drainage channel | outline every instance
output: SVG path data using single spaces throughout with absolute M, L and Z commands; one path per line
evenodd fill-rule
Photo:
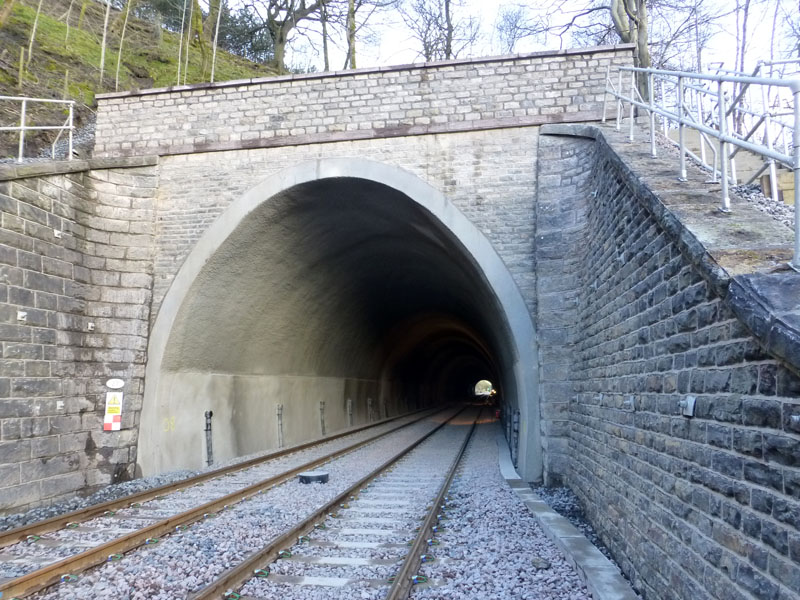
M 357 450 L 402 430 L 424 421 L 432 412 L 426 412 L 378 427 L 327 440 L 314 446 L 304 445 L 300 450 L 261 461 L 254 465 L 236 470 L 224 470 L 214 478 L 203 477 L 192 486 L 192 480 L 184 480 L 181 487 L 146 500 L 130 502 L 130 498 L 120 501 L 96 517 L 97 507 L 87 508 L 88 520 L 75 519 L 66 523 L 62 529 L 42 531 L 33 526 L 21 542 L 7 546 L 0 551 L 0 598 L 20 598 L 59 582 L 73 583 L 82 571 L 98 564 L 120 561 L 125 553 L 139 546 L 155 546 L 165 534 L 185 532 L 192 523 L 212 518 L 232 505 L 290 479 L 301 472 Z M 20 529 L 6 534 L 7 539 L 15 539 L 9 534 L 23 535 Z
M 404 450 L 327 504 L 296 527 L 251 556 L 249 560 L 193 596 L 191 600 L 206 600 L 222 598 L 229 600 L 265 600 L 278 597 L 321 600 L 406 598 L 413 585 L 431 586 L 437 584 L 416 573 L 421 563 L 444 559 L 436 557 L 437 535 L 446 525 L 447 501 L 446 494 L 477 421 L 480 410 L 473 408 L 443 425 L 415 445 Z

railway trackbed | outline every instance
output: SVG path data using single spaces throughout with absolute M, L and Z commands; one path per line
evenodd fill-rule
M 265 600 L 281 598 L 324 600 L 377 599 L 397 600 L 407 598 L 412 585 L 436 585 L 417 573 L 420 563 L 444 559 L 436 556 L 437 534 L 446 528 L 448 504 L 446 495 L 480 414 L 480 409 L 472 408 L 433 431 L 429 435 L 401 451 L 283 535 L 256 552 L 246 561 L 205 588 L 190 596 L 191 600 L 208 600 L 221 597 L 227 600 Z
M 73 586 L 84 578 L 83 571 L 106 562 L 104 567 L 127 562 L 128 555 L 141 547 L 143 552 L 153 554 L 152 550 L 171 538 L 183 536 L 195 529 L 195 524 L 216 520 L 245 501 L 292 480 L 297 474 L 346 455 L 359 452 L 393 437 L 402 437 L 420 428 L 430 427 L 428 420 L 433 411 L 393 419 L 266 455 L 171 484 L 87 508 L 31 525 L 0 533 L 0 599 L 21 598 L 53 586 Z

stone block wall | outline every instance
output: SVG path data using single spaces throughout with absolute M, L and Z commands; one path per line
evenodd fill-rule
M 141 406 L 150 296 L 152 287 L 153 203 L 157 179 L 152 160 L 129 160 L 110 165 L 94 161 L 11 167 L 0 173 L 0 348 L 0 513 L 35 504 L 132 476 L 136 453 L 136 427 Z M 122 431 L 104 432 L 105 381 L 113 376 L 125 380 Z
M 572 248 L 579 255 L 578 277 L 567 299 L 577 290 L 577 305 L 568 301 L 561 314 L 576 314 L 581 335 L 569 339 L 570 351 L 564 361 L 572 369 L 569 436 L 570 467 L 566 479 L 583 502 L 592 522 L 634 585 L 646 599 L 761 599 L 786 600 L 800 596 L 800 428 L 791 417 L 800 413 L 800 382 L 795 365 L 775 359 L 735 314 L 716 274 L 707 270 L 712 262 L 686 251 L 688 235 L 679 223 L 652 209 L 660 203 L 600 135 L 590 179 L 570 203 L 587 205 L 579 244 Z M 682 416 L 678 401 L 694 395 L 697 409 L 693 417 Z M 545 142 L 541 145 L 587 145 L 583 139 L 555 138 Z M 540 301 L 540 319 L 546 312 L 544 301 Z M 564 148 L 556 157 L 570 153 Z
M 329 73 L 301 75 L 99 95 L 95 156 L 161 155 L 329 142 L 380 137 L 392 137 L 541 124 L 547 122 L 599 120 L 601 111 L 607 66 L 630 65 L 632 45 L 623 45 L 484 59 L 475 59 Z
M 575 391 L 572 381 L 576 358 L 574 345 L 580 340 L 579 313 L 582 255 L 580 250 L 585 240 L 585 223 L 589 194 L 588 190 L 596 146 L 594 138 L 566 137 L 540 135 L 537 168 L 537 186 L 535 250 L 536 297 L 535 320 L 539 343 L 539 386 L 541 417 L 542 449 L 544 456 L 544 484 L 549 485 L 563 485 L 570 466 L 569 438 L 570 428 L 570 403 Z
M 531 127 L 498 131 L 482 131 L 388 139 L 362 140 L 306 146 L 295 146 L 163 157 L 160 162 L 159 205 L 156 243 L 153 318 L 179 268 L 200 237 L 231 204 L 264 179 L 307 161 L 324 158 L 362 158 L 400 167 L 416 175 L 445 194 L 462 213 L 484 233 L 507 266 L 532 311 L 535 304 L 535 278 L 533 267 L 534 210 L 536 191 L 536 155 L 538 143 L 538 128 Z

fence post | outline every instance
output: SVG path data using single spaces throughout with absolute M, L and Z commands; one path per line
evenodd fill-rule
M 631 93 L 630 98 L 631 102 L 630 111 L 629 138 L 629 142 L 634 142 L 635 110 L 636 108 L 634 102 L 636 98 L 635 93 L 637 92 L 636 85 L 636 72 L 632 70 L 631 75 Z
M 730 212 L 730 202 L 728 186 L 728 164 L 727 145 L 724 140 L 727 133 L 727 118 L 723 85 L 723 81 L 718 80 L 718 106 L 720 137 L 719 148 L 720 167 L 722 191 L 722 203 L 719 209 L 723 212 Z
M 607 118 L 606 114 L 607 100 L 610 83 L 610 65 L 611 64 L 607 65 L 605 83 L 605 87 L 603 101 L 602 119 L 601 123 L 606 123 Z
M 21 111 L 20 128 L 19 138 L 18 157 L 18 162 L 22 162 L 23 158 L 25 135 L 26 111 L 27 103 L 27 99 L 22 99 Z
M 74 121 L 74 102 L 71 102 L 69 106 L 69 129 L 68 156 L 68 160 L 73 160 L 73 143 Z
M 684 113 L 684 78 L 679 75 L 677 85 L 677 109 L 679 133 L 679 150 L 680 154 L 679 163 L 679 181 L 683 182 L 687 181 L 686 158 Z
M 793 89 L 794 105 L 793 155 L 794 161 L 793 167 L 794 183 L 794 214 L 795 218 L 794 223 L 794 253 L 791 265 L 800 272 L 800 88 Z
M 622 69 L 620 69 L 618 75 L 618 82 L 617 109 L 616 130 L 619 131 L 621 130 L 622 109 L 622 80 L 623 76 Z
M 654 89 L 653 89 L 655 81 L 653 73 L 648 73 L 648 79 L 649 121 L 650 135 L 651 157 L 656 158 L 657 156 L 657 152 L 655 136 L 655 124 L 654 101 Z

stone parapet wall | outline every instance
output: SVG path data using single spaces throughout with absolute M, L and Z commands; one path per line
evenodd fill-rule
M 330 142 L 380 137 L 392 137 L 534 125 L 549 122 L 600 120 L 607 68 L 631 64 L 631 45 L 624 45 L 483 59 L 464 60 L 342 72 L 302 75 L 99 95 L 95 156 L 161 155 Z
M 85 489 L 131 477 L 136 457 L 136 427 L 142 400 L 150 296 L 152 287 L 153 204 L 157 183 L 154 160 L 78 162 L 3 168 L 0 172 L 0 348 L 0 513 L 51 500 Z M 113 376 L 125 380 L 122 431 L 104 433 L 105 381 Z
M 795 599 L 800 591 L 800 426 L 794 416 L 800 413 L 799 355 L 785 362 L 769 352 L 765 323 L 775 322 L 754 295 L 743 301 L 741 292 L 751 275 L 729 276 L 696 238 L 678 212 L 690 213 L 685 204 L 668 211 L 670 195 L 696 196 L 708 221 L 714 214 L 715 195 L 707 199 L 699 181 L 675 192 L 674 175 L 659 161 L 637 164 L 616 154 L 623 145 L 609 132 L 575 127 L 578 138 L 558 137 L 541 145 L 586 147 L 587 139 L 597 137 L 591 181 L 574 203 L 587 202 L 581 241 L 571 249 L 578 257 L 577 308 L 565 307 L 562 314 L 577 312 L 581 334 L 571 340 L 571 385 L 568 482 L 582 500 L 592 522 L 638 591 L 647 599 Z M 789 291 L 797 287 L 799 276 L 779 273 L 769 276 Z M 683 416 L 679 402 L 691 396 L 697 400 L 694 417 Z M 746 214 L 749 207 L 734 204 L 734 219 Z M 798 299 L 783 295 L 784 309 Z M 644 180 L 662 183 L 650 191 Z M 738 314 L 759 316 L 747 321 Z M 542 132 L 565 133 L 565 129 Z

